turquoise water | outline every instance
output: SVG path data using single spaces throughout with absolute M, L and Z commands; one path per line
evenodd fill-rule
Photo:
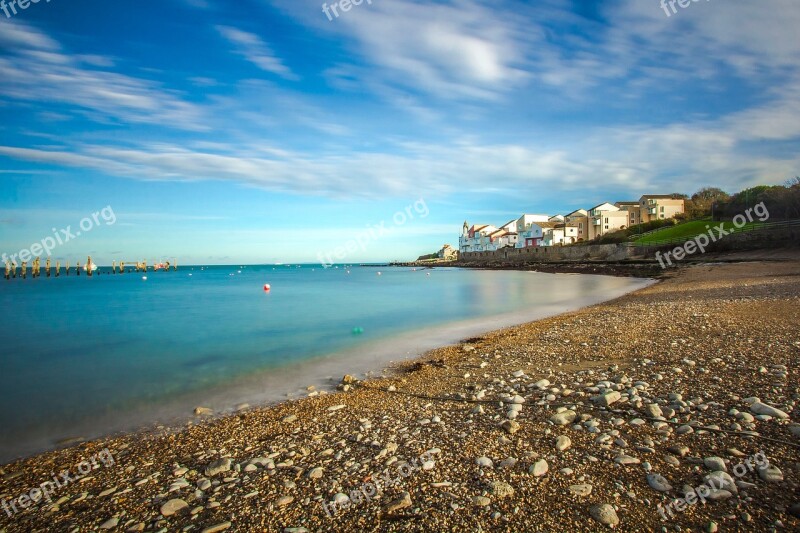
M 183 410 L 212 391 L 226 390 L 226 399 L 237 400 L 237 387 L 244 379 L 265 378 L 261 385 L 275 398 L 286 393 L 291 383 L 276 378 L 299 365 L 330 354 L 345 360 L 350 349 L 367 348 L 377 341 L 389 342 L 394 336 L 497 315 L 518 313 L 520 323 L 530 309 L 554 304 L 567 306 L 587 297 L 604 298 L 610 291 L 631 290 L 637 281 L 597 276 L 559 275 L 455 269 L 413 270 L 409 268 L 337 267 L 304 266 L 182 267 L 176 272 L 148 272 L 146 282 L 140 273 L 86 275 L 7 281 L 0 279 L 0 300 L 2 304 L 0 374 L 0 460 L 52 447 L 58 439 L 98 434 L 160 420 L 171 412 L 164 407 L 181 398 Z M 265 283 L 272 285 L 269 294 L 262 291 Z M 399 345 L 396 360 L 406 354 Z M 302 371 L 313 374 L 314 364 Z

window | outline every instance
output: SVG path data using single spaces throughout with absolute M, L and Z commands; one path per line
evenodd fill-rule
M 607 224 L 609 221 L 608 217 L 606 217 L 604 222 Z
M 661 206 L 661 209 L 660 209 L 663 214 L 665 210 L 665 207 L 663 206 Z

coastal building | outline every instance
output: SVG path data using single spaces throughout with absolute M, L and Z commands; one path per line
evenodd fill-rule
M 523 248 L 541 245 L 541 239 L 543 238 L 542 227 L 537 224 L 548 223 L 550 216 L 546 215 L 524 214 L 516 221 L 516 230 L 517 236 L 516 248 Z
M 623 211 L 618 207 L 610 203 L 605 202 L 590 209 L 588 213 L 589 219 L 589 239 L 594 239 L 605 234 L 627 227 L 628 223 L 628 216 L 627 211 Z
M 628 226 L 639 224 L 641 223 L 641 214 L 640 205 L 638 201 L 620 201 L 613 204 L 617 207 L 622 211 L 626 211 L 628 214 Z
M 449 244 L 444 244 L 442 248 L 438 251 L 437 255 L 439 259 L 448 260 L 456 260 L 458 256 L 458 251 Z
M 470 227 L 465 220 L 462 229 L 462 234 L 459 239 L 459 249 L 460 253 L 471 252 L 490 251 L 497 248 L 490 247 L 491 241 L 490 236 L 498 231 L 498 228 L 492 225 L 480 224 L 474 225 Z
M 552 246 L 570 244 L 577 242 L 578 236 L 578 226 L 574 224 L 556 223 L 554 221 L 555 227 L 544 229 L 543 233 L 542 246 Z
M 588 211 L 582 209 L 578 209 L 565 216 L 565 223 L 577 226 L 577 242 L 589 239 L 589 231 L 588 224 L 589 222 Z
M 644 195 L 639 199 L 640 218 L 641 222 L 648 222 L 652 220 L 674 218 L 676 214 L 685 213 L 685 200 L 679 198 L 675 198 L 674 195 Z

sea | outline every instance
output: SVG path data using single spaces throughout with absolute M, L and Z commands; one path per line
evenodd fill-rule
M 76 274 L 0 281 L 0 463 L 84 439 L 187 423 L 198 405 L 222 414 L 233 412 L 240 404 L 261 405 L 302 397 L 310 386 L 331 391 L 344 374 L 380 376 L 393 362 L 415 357 L 435 347 L 456 343 L 480 333 L 549 316 L 614 298 L 650 284 L 650 280 L 592 275 L 440 268 L 431 269 L 374 265 L 301 265 L 180 266 L 177 270 L 115 273 L 103 266 L 91 277 Z

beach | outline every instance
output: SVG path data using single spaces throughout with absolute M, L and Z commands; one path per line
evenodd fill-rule
M 362 381 L 363 375 L 347 376 L 336 392 L 204 420 L 201 413 L 191 425 L 88 442 L 5 465 L 0 469 L 0 531 L 417 531 L 598 531 L 608 527 L 623 531 L 775 531 L 799 529 L 800 437 L 797 369 L 800 358 L 800 267 L 796 260 L 691 265 L 667 271 L 661 282 L 607 302 L 519 326 L 510 327 L 430 351 L 420 359 L 395 364 L 384 377 Z

